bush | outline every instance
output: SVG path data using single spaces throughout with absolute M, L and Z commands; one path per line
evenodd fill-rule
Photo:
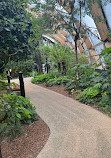
M 79 65 L 89 64 L 88 58 L 87 58 L 85 54 L 78 54 L 78 61 Z M 70 61 L 71 59 L 70 63 L 68 59 L 68 66 L 69 64 L 68 68 L 68 72 L 69 74 L 71 70 L 72 71 L 73 68 L 77 65 L 76 62 L 76 58 L 74 54 L 73 53 L 73 57 L 71 57 Z M 72 76 L 74 75 L 73 73 Z M 69 57 L 68 58 L 69 60 Z
M 70 79 L 68 83 L 66 85 L 66 90 L 71 90 L 76 88 L 77 86 L 77 80 L 72 80 Z
M 20 71 L 22 71 L 24 75 L 25 76 L 29 75 L 29 72 L 32 72 L 33 68 L 33 61 L 31 60 L 27 60 L 25 61 L 24 59 L 23 61 L 19 61 L 17 62 L 13 61 L 9 61 L 7 64 L 5 68 L 5 71 L 11 69 L 12 71 L 12 77 L 18 77 Z
M 103 94 L 102 92 L 102 97 L 100 102 L 101 108 L 102 110 L 109 114 L 110 112 L 111 114 L 111 99 L 110 95 L 106 92 L 104 92 Z
M 80 64 L 76 65 L 74 68 L 73 67 L 69 73 L 69 75 L 72 80 L 70 80 L 70 81 L 67 85 L 67 89 L 69 90 L 77 88 L 77 89 L 81 89 L 82 90 L 87 88 L 93 86 L 93 82 L 92 79 L 99 75 L 96 71 L 95 73 L 94 67 L 93 69 L 91 64 L 86 64 L 78 65 Z M 78 77 L 77 75 L 78 72 Z
M 61 75 L 59 78 L 50 79 L 46 84 L 47 86 L 60 85 L 67 85 L 65 84 L 69 82 L 69 79 L 65 76 L 62 77 Z
M 43 74 L 39 75 L 31 79 L 31 82 L 37 84 L 47 82 L 50 78 L 48 74 Z
M 7 88 L 7 87 L 9 84 L 2 80 L 0 80 L 0 91 L 8 89 Z
M 45 83 L 51 79 L 58 77 L 59 77 L 60 74 L 56 72 L 51 72 L 48 74 L 44 74 L 38 75 L 33 78 L 32 78 L 31 82 L 37 84 L 41 83 Z
M 95 103 L 99 101 L 100 98 L 99 93 L 100 95 L 100 90 L 96 88 L 92 87 L 85 89 L 84 91 L 77 95 L 76 99 L 78 99 L 83 103 L 87 104 L 91 103 Z
M 0 96 L 0 114 L 2 110 L 5 114 L 4 118 L 2 115 L 1 119 L 0 130 L 0 135 L 2 136 L 6 135 L 15 136 L 20 133 L 21 129 L 21 123 L 30 124 L 35 120 L 39 119 L 37 117 L 37 115 L 35 109 L 35 107 L 33 107 L 29 100 L 29 98 L 25 98 L 21 96 L 14 95 L 8 94 L 4 94 Z

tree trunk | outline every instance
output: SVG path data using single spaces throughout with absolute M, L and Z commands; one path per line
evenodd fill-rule
M 62 62 L 63 74 L 66 75 L 66 63 L 64 62 Z
M 76 60 L 76 64 L 78 64 L 78 60 L 77 47 L 77 42 L 79 38 L 79 33 L 77 33 L 75 37 L 75 50 Z M 79 78 L 79 72 L 77 70 L 76 76 L 78 80 Z
M 36 60 L 36 62 L 38 66 L 38 72 L 41 73 L 42 73 L 42 67 L 41 56 L 40 52 L 36 52 L 35 54 Z
M 61 63 L 58 63 L 58 72 L 61 72 Z
M 75 50 L 76 60 L 76 64 L 78 64 L 78 60 L 77 47 L 77 39 L 75 37 Z

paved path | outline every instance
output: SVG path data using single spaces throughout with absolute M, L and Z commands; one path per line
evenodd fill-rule
M 37 157 L 38 158 L 111 158 L 111 118 L 110 118 L 98 111 L 90 107 L 73 100 L 73 99 L 69 98 L 57 93 L 52 91 L 30 83 L 29 78 L 25 78 L 25 83 L 26 95 L 31 98 L 31 102 L 36 106 L 37 110 L 37 112 L 44 121 L 46 122 L 50 129 L 51 133 L 49 139 L 41 152 Z

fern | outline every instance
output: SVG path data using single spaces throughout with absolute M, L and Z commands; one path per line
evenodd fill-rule
M 98 84 L 94 85 L 94 89 L 95 88 L 99 89 L 102 88 L 102 84 L 100 83 L 96 83 Z
M 103 83 L 103 88 L 102 86 L 103 90 L 107 90 L 108 87 L 111 87 L 111 85 L 109 83 L 105 83 L 104 85 Z

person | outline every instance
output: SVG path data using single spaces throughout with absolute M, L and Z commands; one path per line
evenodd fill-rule
M 49 69 L 50 71 L 50 63 L 48 67 Z
M 35 69 L 38 73 L 38 70 L 37 63 L 34 63 L 34 71 Z

